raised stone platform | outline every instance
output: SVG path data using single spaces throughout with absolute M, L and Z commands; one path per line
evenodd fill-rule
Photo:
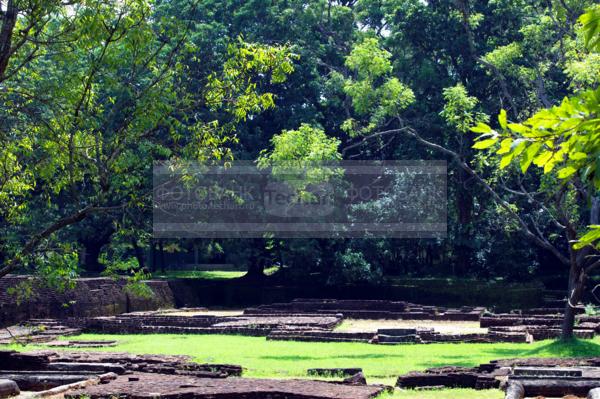
M 463 367 L 445 367 L 433 368 L 420 372 L 411 372 L 397 378 L 397 386 L 403 388 L 421 389 L 425 388 L 440 387 L 483 389 L 497 388 L 503 386 L 506 390 L 506 399 L 540 398 L 547 397 L 556 398 L 568 395 L 576 395 L 572 398 L 585 397 L 592 388 L 600 387 L 600 358 L 531 358 L 527 359 L 506 359 L 493 361 L 473 368 Z
M 69 318 L 61 320 L 34 320 L 28 323 L 37 325 L 40 331 L 56 330 L 59 334 L 43 335 L 43 341 L 41 335 L 36 342 L 49 342 L 57 338 L 61 331 L 119 334 L 167 333 L 174 334 L 228 334 L 265 337 L 270 340 L 286 340 L 320 342 L 358 342 L 380 344 L 428 343 L 445 342 L 480 342 L 484 343 L 505 342 L 532 342 L 532 334 L 521 326 L 503 327 L 496 327 L 488 332 L 484 330 L 480 333 L 461 333 L 443 334 L 431 328 L 388 328 L 377 331 L 345 331 L 336 329 L 344 320 L 342 314 L 288 313 L 228 315 L 221 316 L 204 314 L 181 315 L 170 312 L 137 312 L 117 316 L 80 318 Z M 55 344 L 63 346 L 70 344 L 60 342 Z M 15 326 L 13 330 L 20 330 L 22 326 Z M 87 346 L 94 346 L 93 342 Z
M 212 364 L 198 364 L 191 362 L 187 356 L 137 355 L 125 353 L 95 352 L 39 351 L 22 353 L 13 351 L 0 351 L 0 392 L 33 391 L 37 397 L 53 397 L 57 395 L 72 398 L 86 397 L 93 398 L 156 398 L 241 399 L 362 399 L 373 398 L 389 387 L 375 385 L 367 386 L 363 374 L 355 373 L 344 381 L 332 382 L 305 380 L 241 379 L 242 367 L 234 365 Z
M 326 299 L 296 299 L 290 302 L 264 305 L 244 310 L 244 314 L 270 314 L 293 313 L 328 314 L 342 314 L 345 318 L 362 319 L 431 320 L 466 321 L 478 321 L 485 309 L 481 307 L 448 308 L 442 307 L 419 305 L 401 301 L 375 300 L 348 300 Z
M 267 336 L 272 332 L 281 328 L 312 329 L 331 330 L 342 322 L 342 315 L 254 315 L 232 316 L 209 316 L 205 315 L 183 316 L 148 314 L 124 314 L 119 316 L 88 318 L 73 318 L 62 321 L 71 326 L 80 326 L 85 331 L 99 333 L 170 333 L 193 334 L 232 334 L 254 336 Z
M 29 352 L 0 351 L 0 374 L 17 371 L 38 372 L 72 371 L 76 370 L 80 373 L 96 374 L 100 372 L 112 372 L 121 373 L 139 371 L 158 373 L 164 373 L 221 378 L 229 376 L 241 376 L 243 367 L 235 365 L 213 364 L 200 364 L 192 362 L 188 356 L 159 355 L 139 355 L 126 353 L 74 351 L 56 351 L 46 350 Z
M 121 376 L 107 384 L 97 385 L 67 393 L 64 397 L 74 399 L 84 396 L 94 399 L 109 399 L 114 397 L 125 398 L 158 398 L 169 399 L 184 398 L 207 399 L 261 399 L 265 398 L 276 399 L 365 399 L 374 398 L 384 391 L 386 387 L 336 384 L 327 382 L 306 380 L 284 380 L 233 378 L 214 380 L 173 375 L 140 373 Z

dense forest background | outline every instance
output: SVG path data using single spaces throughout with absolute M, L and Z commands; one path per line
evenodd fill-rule
M 386 276 L 444 276 L 512 280 L 567 275 L 568 270 L 548 248 L 531 242 L 495 197 L 459 165 L 456 158 L 420 143 L 406 129 L 459 155 L 459 159 L 471 166 L 520 217 L 555 248 L 564 251 L 568 244 L 556 231 L 554 214 L 567 208 L 572 218 L 588 219 L 596 204 L 561 198 L 561 209 L 548 205 L 560 190 L 556 178 L 535 172 L 523 175 L 517 166 L 499 170 L 498 161 L 472 149 L 476 135 L 468 129 L 479 121 L 497 125 L 496 117 L 503 108 L 511 121 L 525 120 L 537 110 L 560 103 L 564 97 L 599 84 L 600 56 L 586 50 L 578 18 L 595 2 L 583 0 L 351 0 L 347 1 L 245 0 L 179 0 L 148 2 L 142 0 L 65 5 L 61 2 L 16 2 L 23 16 L 11 41 L 14 48 L 20 37 L 27 39 L 9 55 L 0 80 L 2 115 L 4 190 L 0 200 L 0 257 L 5 263 L 22 252 L 18 271 L 40 271 L 55 278 L 112 271 L 144 275 L 165 267 L 181 253 L 194 253 L 199 263 L 231 263 L 249 271 L 249 277 L 258 278 L 264 269 L 276 265 L 290 282 L 313 277 L 329 283 L 378 283 Z M 315 239 L 155 240 L 151 235 L 152 160 L 173 158 L 257 160 L 262 153 L 282 151 L 272 139 L 293 132 L 334 145 L 342 159 L 390 160 L 443 159 L 448 161 L 448 237 L 443 239 Z M 60 228 L 46 230 L 57 220 Z

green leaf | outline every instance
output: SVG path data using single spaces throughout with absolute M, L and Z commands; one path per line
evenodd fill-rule
M 502 128 L 503 129 L 507 129 L 507 114 L 506 110 L 502 109 L 499 114 L 498 116 L 498 120 L 500 125 Z
M 522 173 L 526 173 L 526 172 L 530 166 L 542 145 L 541 143 L 535 142 L 528 147 L 524 152 L 522 158 L 521 156 L 520 165 Z
M 600 6 L 596 5 L 596 6 L 590 9 L 579 18 L 579 22 L 583 25 L 584 39 L 586 48 L 591 51 L 600 51 Z
M 475 126 L 471 127 L 471 129 L 470 130 L 475 133 L 481 133 L 481 134 L 493 132 L 490 126 L 484 123 L 480 122 Z
M 558 178 L 563 179 L 570 177 L 572 175 L 577 172 L 577 169 L 571 166 L 567 166 L 559 170 L 557 174 Z
M 591 245 L 600 238 L 600 226 L 596 225 L 591 225 L 593 226 L 589 226 L 591 230 L 584 234 L 578 241 L 578 242 L 573 245 L 574 249 L 580 249 L 588 245 Z
M 533 161 L 535 165 L 541 167 L 545 165 L 552 158 L 553 152 L 549 151 L 546 150 L 539 154 Z
M 505 138 L 507 139 L 503 139 L 500 145 L 500 149 L 497 152 L 497 154 L 501 155 L 510 152 L 513 139 L 511 138 Z
M 505 169 L 510 163 L 513 159 L 514 158 L 513 154 L 509 154 L 502 157 L 500 164 L 500 168 L 502 169 Z
M 511 123 L 507 125 L 510 130 L 517 133 L 521 134 L 525 134 L 531 129 L 523 124 Z
M 587 154 L 582 152 L 574 152 L 576 153 L 571 153 L 569 156 L 570 159 L 575 161 L 582 160 L 587 158 Z
M 472 148 L 477 149 L 486 149 L 494 145 L 498 140 L 497 138 L 491 138 L 493 139 L 489 139 L 478 141 L 472 146 Z

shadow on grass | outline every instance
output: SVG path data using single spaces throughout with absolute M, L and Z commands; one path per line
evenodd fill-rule
M 600 356 L 600 345 L 590 340 L 585 340 L 573 339 L 575 340 L 563 341 L 558 340 L 554 341 L 550 341 L 545 344 L 533 349 L 520 348 L 518 349 L 492 348 L 485 351 L 493 356 L 497 356 L 502 358 L 517 357 L 589 357 Z

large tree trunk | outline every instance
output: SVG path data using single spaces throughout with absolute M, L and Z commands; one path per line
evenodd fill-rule
M 589 246 L 580 250 L 576 251 L 569 245 L 571 263 L 570 267 L 568 284 L 567 301 L 565 305 L 565 313 L 562 328 L 561 339 L 566 340 L 574 338 L 573 332 L 575 323 L 576 310 L 575 307 L 582 299 L 586 284 L 587 277 L 586 270 L 586 264 L 589 260 L 592 252 Z M 600 223 L 600 198 L 596 196 L 592 198 L 589 219 L 589 225 L 596 225 Z M 572 231 L 567 231 L 567 237 L 569 242 L 576 240 L 577 236 L 576 232 Z
M 106 243 L 96 242 L 91 241 L 83 243 L 85 249 L 83 262 L 83 266 L 86 272 L 91 273 L 101 273 L 105 267 L 99 261 L 99 257 L 102 249 Z
M 252 253 L 250 257 L 247 272 L 244 277 L 248 279 L 255 280 L 260 280 L 265 277 L 264 272 L 265 266 L 268 259 L 268 254 L 265 248 L 265 243 L 263 239 L 259 238 L 253 238 L 252 241 Z
M 248 266 L 248 271 L 244 277 L 251 280 L 262 280 L 265 276 L 265 266 L 268 258 L 267 253 L 265 249 L 265 241 L 261 238 L 252 238 L 252 253 Z
M 456 234 L 456 240 L 454 252 L 454 258 L 455 266 L 453 269 L 455 276 L 464 276 L 469 274 L 471 256 L 473 251 L 471 246 L 467 244 L 473 240 L 469 227 L 472 221 L 473 203 L 473 196 L 467 188 L 467 183 L 469 179 L 468 175 L 462 168 L 457 171 L 459 175 L 458 184 L 457 200 L 458 224 Z M 461 147 L 461 152 L 464 150 Z
M 564 317 L 562 326 L 561 337 L 562 340 L 569 340 L 574 337 L 573 330 L 574 330 L 576 311 L 575 307 L 579 304 L 582 298 L 585 287 L 586 279 L 586 275 L 585 270 L 582 264 L 586 257 L 585 254 L 590 251 L 583 249 L 576 255 L 571 257 L 572 259 L 569 274 L 567 300 L 565 307 Z
M 572 267 L 572 269 L 570 272 L 568 288 L 567 296 L 567 300 L 565 304 L 565 308 L 561 334 L 561 339 L 568 340 L 573 338 L 573 332 L 575 320 L 575 314 L 574 303 L 572 303 L 573 297 L 572 295 L 576 287 L 576 283 L 575 272 Z
M 160 269 L 163 274 L 165 273 L 165 269 L 166 261 L 165 256 L 164 245 L 163 240 L 159 239 L 158 246 L 159 246 L 160 262 Z
M 261 279 L 265 276 L 264 273 L 265 266 L 263 261 L 259 259 L 255 261 L 251 261 L 249 265 L 248 264 L 248 269 L 246 274 L 245 277 L 249 279 Z
M 6 9 L 0 15 L 1 26 L 0 29 L 0 82 L 4 81 L 6 70 L 8 66 L 10 58 L 12 54 L 12 38 L 14 29 L 16 25 L 18 14 L 18 10 L 14 0 L 9 0 L 6 4 Z
M 143 269 L 144 268 L 146 267 L 145 256 L 144 250 L 138 245 L 137 241 L 134 237 L 131 241 L 135 256 L 138 262 L 139 267 Z
M 82 263 L 85 270 L 90 273 L 101 273 L 104 269 L 104 265 L 99 262 L 99 257 L 104 246 L 110 243 L 112 235 L 114 234 L 115 230 L 109 222 L 106 228 L 99 230 L 94 229 L 92 232 L 87 234 L 87 236 L 79 239 L 85 250 L 84 255 L 84 259 L 82 259 Z

